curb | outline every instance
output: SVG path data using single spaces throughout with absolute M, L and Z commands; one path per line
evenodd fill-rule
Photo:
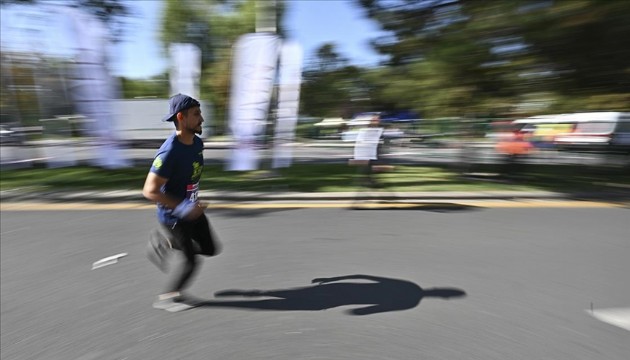
M 335 193 L 288 193 L 282 192 L 272 193 L 250 192 L 220 192 L 200 191 L 199 196 L 200 201 L 213 202 L 243 202 L 256 203 L 293 201 L 318 202 L 363 200 L 404 200 L 408 201 L 463 200 L 507 200 L 530 199 L 548 200 L 577 199 L 614 199 L 619 197 L 618 193 L 596 193 L 567 194 L 541 191 L 533 192 L 505 191 L 470 192 L 427 192 L 399 193 L 383 191 L 377 192 L 364 191 Z M 3 202 L 41 201 L 58 202 L 147 202 L 140 191 L 110 191 L 98 192 L 94 191 L 76 192 L 29 192 L 17 190 L 0 191 L 0 196 Z

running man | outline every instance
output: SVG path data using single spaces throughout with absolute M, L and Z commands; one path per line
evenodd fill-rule
M 158 296 L 153 304 L 154 308 L 175 312 L 188 309 L 195 305 L 192 300 L 181 293 L 189 284 L 198 266 L 197 255 L 212 256 L 218 254 L 218 246 L 212 229 L 204 211 L 207 206 L 198 201 L 199 182 L 203 168 L 203 142 L 197 135 L 202 133 L 201 126 L 204 120 L 202 116 L 199 102 L 191 97 L 181 94 L 177 94 L 169 99 L 170 112 L 162 121 L 173 122 L 176 130 L 162 145 L 157 152 L 143 187 L 143 196 L 156 204 L 159 227 L 151 232 L 148 247 L 148 257 L 162 272 L 167 272 L 166 259 L 171 250 L 179 250 L 186 260 L 174 272 L 173 278 L 168 285 L 166 291 Z

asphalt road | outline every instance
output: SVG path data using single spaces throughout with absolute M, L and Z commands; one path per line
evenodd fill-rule
M 398 210 L 300 209 L 216 209 L 207 211 L 223 244 L 223 253 L 206 261 L 189 292 L 206 300 L 205 306 L 177 314 L 151 309 L 152 298 L 162 290 L 166 278 L 145 259 L 144 252 L 148 231 L 154 222 L 154 210 L 6 211 L 1 212 L 1 356 L 2 360 L 261 359 L 362 359 L 515 359 L 626 360 L 630 351 L 629 331 L 591 317 L 589 309 L 630 308 L 630 268 L 630 210 L 621 208 L 531 208 L 495 209 L 449 206 Z M 117 263 L 92 270 L 95 260 L 127 252 Z M 312 279 L 346 277 L 327 284 L 312 284 Z M 277 297 L 249 296 L 255 288 Z

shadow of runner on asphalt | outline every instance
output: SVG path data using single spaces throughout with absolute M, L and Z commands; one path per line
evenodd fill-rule
M 433 297 L 447 299 L 452 298 L 463 297 L 467 294 L 462 290 L 454 288 L 439 288 L 423 289 L 415 283 L 405 280 L 365 275 L 350 275 L 330 278 L 318 278 L 311 280 L 315 285 L 304 287 L 270 290 L 226 290 L 215 293 L 216 297 L 240 297 L 249 299 L 227 300 L 213 300 L 202 302 L 199 307 L 224 307 L 257 310 L 295 311 L 314 311 L 325 310 L 341 306 L 357 305 L 361 306 L 346 311 L 352 315 L 367 315 L 385 312 L 407 310 L 416 307 L 423 298 Z M 367 280 L 372 282 L 342 282 L 347 280 Z M 250 300 L 250 298 L 265 297 L 269 299 Z
M 481 208 L 477 206 L 446 202 L 432 202 L 416 203 L 401 201 L 400 202 L 386 201 L 368 202 L 370 201 L 355 201 L 350 208 L 352 210 L 419 210 L 435 212 L 445 212 L 467 211 L 480 210 Z
M 297 207 L 275 208 L 219 208 L 212 208 L 209 212 L 214 215 L 218 216 L 231 217 L 252 217 L 263 216 L 269 214 L 286 211 L 298 210 L 301 208 L 296 206 Z M 264 204 L 259 206 L 265 206 Z

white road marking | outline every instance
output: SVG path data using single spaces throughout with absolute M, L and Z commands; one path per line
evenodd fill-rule
M 127 256 L 127 253 L 122 253 L 118 254 L 101 259 L 93 263 L 92 268 L 92 270 L 102 267 L 117 263 L 119 258 L 121 258 Z
M 609 309 L 585 310 L 590 314 L 597 319 L 601 321 L 624 329 L 630 331 L 630 308 L 607 308 Z

